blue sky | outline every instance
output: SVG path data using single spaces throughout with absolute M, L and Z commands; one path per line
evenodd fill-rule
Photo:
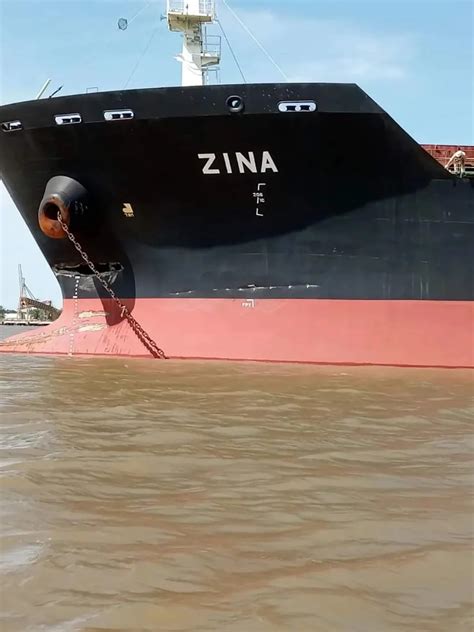
M 344 81 L 357 83 L 387 110 L 417 141 L 424 143 L 474 144 L 473 55 L 474 3 L 470 0 L 329 0 L 226 0 L 248 25 L 292 81 Z M 180 80 L 180 67 L 173 57 L 180 49 L 179 35 L 168 33 L 165 22 L 159 19 L 165 5 L 165 0 L 130 2 L 110 0 L 0 0 L 0 102 L 9 103 L 33 98 L 47 78 L 52 78 L 51 90 L 63 84 L 62 94 L 83 93 L 89 86 L 107 90 L 122 89 L 129 79 L 128 88 L 176 85 Z M 62 304 L 57 283 L 5 190 L 0 183 L 0 304 L 15 307 L 18 295 L 17 266 L 21 262 L 29 286 L 38 298 L 52 298 L 57 305 Z M 281 76 L 234 19 L 222 2 L 218 0 L 218 14 L 249 82 L 281 81 Z M 240 76 L 229 52 L 223 43 L 224 58 L 221 67 L 222 83 L 241 82 Z M 125 33 L 117 29 L 118 17 L 131 18 L 144 7 Z M 156 32 L 147 52 L 130 80 L 130 75 L 155 28 Z

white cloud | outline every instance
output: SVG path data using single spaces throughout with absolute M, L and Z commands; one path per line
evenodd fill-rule
M 402 80 L 410 75 L 410 65 L 416 52 L 415 38 L 409 34 L 370 30 L 353 22 L 338 20 L 323 20 L 284 16 L 268 11 L 247 11 L 238 12 L 242 19 L 283 69 L 291 81 L 300 82 L 308 81 L 357 82 Z M 273 71 L 269 77 L 269 62 L 235 22 L 231 27 L 233 37 L 238 37 L 239 48 L 244 50 L 242 60 L 245 67 L 249 66 L 248 57 L 252 55 L 251 70 L 253 76 L 266 72 L 269 81 L 275 79 Z M 232 19 L 229 13 L 221 11 L 222 22 L 228 28 Z

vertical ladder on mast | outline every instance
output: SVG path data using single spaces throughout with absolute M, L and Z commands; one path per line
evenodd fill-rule
M 221 36 L 209 36 L 206 31 L 206 25 L 214 23 L 216 15 L 215 6 L 215 0 L 167 0 L 167 20 L 170 31 L 183 33 L 183 45 L 182 52 L 177 58 L 182 64 L 182 86 L 199 86 L 207 83 L 209 70 L 217 68 L 220 62 L 221 54 Z

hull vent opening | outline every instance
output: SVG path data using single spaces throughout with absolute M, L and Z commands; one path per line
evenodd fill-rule
M 317 110 L 317 106 L 315 102 L 311 101 L 296 101 L 290 102 L 285 101 L 278 104 L 278 108 L 280 112 L 298 112 L 296 113 L 305 112 L 313 112 Z
M 62 125 L 77 124 L 82 122 L 82 116 L 78 113 L 73 113 L 71 114 L 54 115 L 55 121 L 57 125 Z
M 104 118 L 106 121 L 127 120 L 134 118 L 134 112 L 129 109 L 124 109 L 122 110 L 116 110 L 104 111 Z
M 23 128 L 21 121 L 17 120 L 13 121 L 10 121 L 1 123 L 1 125 L 2 131 L 6 132 L 10 132 L 22 130 Z

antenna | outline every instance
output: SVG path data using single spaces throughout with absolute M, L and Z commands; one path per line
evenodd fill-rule
M 36 97 L 36 100 L 39 100 L 42 96 L 48 87 L 51 82 L 51 79 L 47 79 L 46 81 L 39 92 Z
M 51 98 L 55 96 L 63 87 L 62 85 L 60 86 L 54 91 L 50 94 L 48 98 Z

